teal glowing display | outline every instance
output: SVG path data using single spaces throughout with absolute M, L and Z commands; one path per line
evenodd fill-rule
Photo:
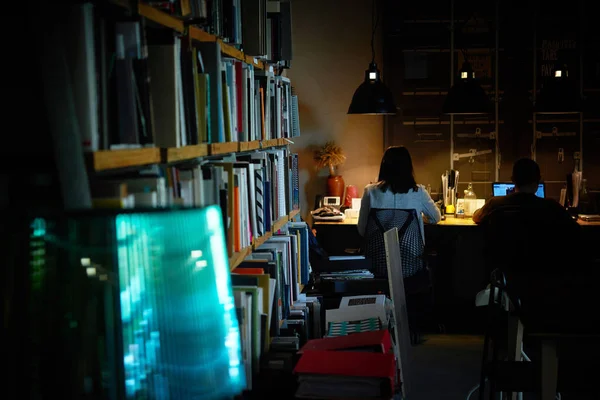
M 39 370 L 54 363 L 55 369 L 35 378 L 43 381 L 31 393 L 82 397 L 97 395 L 112 399 L 227 399 L 241 393 L 246 381 L 241 355 L 240 333 L 231 286 L 221 213 L 217 206 L 199 209 L 97 212 L 74 213 L 58 218 L 35 219 L 32 225 L 30 277 L 32 296 L 32 339 L 39 348 L 51 348 L 50 352 L 37 355 L 32 362 Z

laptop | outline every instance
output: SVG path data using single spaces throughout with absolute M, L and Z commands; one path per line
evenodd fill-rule
M 505 196 L 509 194 L 514 192 L 515 188 L 515 184 L 511 182 L 494 182 L 492 185 L 492 190 L 493 196 Z M 541 198 L 545 198 L 545 183 L 540 183 L 536 192 L 536 196 Z

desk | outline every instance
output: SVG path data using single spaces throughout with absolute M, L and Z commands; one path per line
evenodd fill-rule
M 477 226 L 471 218 L 456 218 L 451 216 L 447 216 L 445 220 L 440 221 L 436 226 Z M 316 230 L 318 226 L 347 226 L 345 225 L 356 226 L 358 223 L 358 218 L 347 218 L 342 221 L 314 221 L 313 225 L 314 225 Z M 582 226 L 591 226 L 600 227 L 600 221 L 596 221 L 590 222 L 581 220 L 577 220 L 578 224 Z M 427 226 L 432 226 L 432 224 L 425 224 L 426 229 L 427 231 Z
M 478 226 L 469 218 L 456 218 L 447 216 L 445 220 L 435 225 L 425 224 L 426 251 L 433 257 L 428 257 L 435 279 L 434 286 L 437 311 L 449 331 L 453 330 L 453 325 L 458 333 L 480 332 L 484 316 L 475 306 L 473 300 L 478 292 L 490 282 L 484 266 L 484 236 Z M 360 249 L 363 244 L 363 239 L 358 233 L 356 226 L 358 222 L 357 218 L 348 218 L 341 222 L 325 222 L 315 221 L 312 226 L 316 231 L 316 237 L 322 247 L 331 255 L 347 255 L 345 249 Z M 600 241 L 600 222 L 577 221 L 583 227 L 585 244 L 589 248 L 594 248 Z M 600 253 L 596 258 L 596 264 L 600 266 Z

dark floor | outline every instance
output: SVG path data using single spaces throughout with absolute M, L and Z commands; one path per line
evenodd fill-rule
M 483 336 L 475 335 L 445 334 L 426 335 L 424 343 L 412 348 L 409 392 L 405 400 L 465 400 L 471 390 L 477 386 L 479 379 L 483 342 Z M 577 400 L 600 399 L 600 394 L 562 393 L 561 400 Z M 529 400 L 538 399 L 534 393 L 525 393 L 522 400 Z M 478 400 L 479 392 L 475 391 L 469 400 Z M 592 368 L 599 368 L 595 364 Z
M 423 344 L 412 348 L 412 360 L 410 374 L 410 382 L 407 400 L 452 400 L 465 399 L 470 390 L 478 383 L 480 370 L 483 336 L 439 334 L 440 335 L 427 335 Z M 473 400 L 477 398 L 476 393 L 472 396 Z

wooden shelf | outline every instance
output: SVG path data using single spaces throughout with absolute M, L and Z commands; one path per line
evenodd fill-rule
M 229 259 L 230 269 L 230 271 L 233 271 L 236 267 L 240 265 L 243 260 L 252 252 L 252 246 L 248 246 L 240 251 L 233 254 L 232 255 Z
M 256 249 L 266 242 L 268 239 L 272 237 L 272 233 L 270 232 L 268 232 L 264 235 L 254 239 L 253 248 L 254 249 Z
M 219 155 L 233 153 L 238 152 L 240 147 L 240 142 L 224 142 L 222 143 L 213 143 L 209 145 L 209 155 Z
M 94 152 L 87 155 L 92 169 L 96 171 L 101 171 L 122 168 L 126 168 L 161 163 L 162 160 L 160 148 L 136 148 L 138 149 L 105 150 Z
M 123 168 L 144 166 L 144 165 L 179 162 L 212 155 L 222 155 L 244 151 L 258 150 L 273 147 L 278 147 L 287 145 L 286 139 L 270 139 L 272 140 L 244 142 L 230 142 L 207 144 L 192 145 L 175 148 L 145 148 L 114 150 L 103 150 L 87 154 L 88 161 L 92 170 L 96 171 L 100 171 Z
M 191 26 L 189 29 L 189 34 L 192 39 L 202 42 L 219 42 L 222 49 L 222 53 L 252 65 L 257 68 L 261 69 L 265 69 L 265 64 L 256 58 L 245 54 L 235 47 L 225 42 L 221 39 L 199 28 Z M 165 27 L 170 28 L 178 32 L 183 33 L 185 29 L 184 22 L 178 18 L 170 15 L 149 5 L 140 2 L 138 5 L 138 11 L 139 15 Z M 112 0 L 113 3 L 125 8 L 129 9 L 129 5 L 127 1 L 123 0 Z
M 259 141 L 251 141 L 249 142 L 240 142 L 240 146 L 239 151 L 244 152 L 242 151 L 247 151 L 256 150 L 261 148 L 261 142 Z
M 265 140 L 261 141 L 261 145 L 263 148 L 268 147 L 273 147 L 281 145 L 280 143 L 282 143 L 282 139 L 267 139 L 269 140 Z
M 169 163 L 180 161 L 188 160 L 200 157 L 207 156 L 209 153 L 209 144 L 200 144 L 198 145 L 194 145 L 186 146 L 178 148 L 170 148 L 166 149 L 166 154 L 164 158 L 164 162 Z
M 285 223 L 286 225 L 288 221 L 288 217 L 287 215 L 280 218 L 274 223 L 272 228 L 272 232 L 275 233 L 285 226 Z
M 292 221 L 293 219 L 294 218 L 299 214 L 300 210 L 292 210 L 294 211 L 290 212 L 289 216 L 289 220 Z
M 406 126 L 421 125 L 425 125 L 429 126 L 436 125 L 449 125 L 451 121 L 447 120 L 432 119 L 430 120 L 413 120 L 403 121 L 402 124 Z M 490 125 L 495 124 L 495 119 L 485 120 L 458 120 L 454 119 L 454 125 Z M 499 124 L 504 124 L 504 120 L 499 120 Z

